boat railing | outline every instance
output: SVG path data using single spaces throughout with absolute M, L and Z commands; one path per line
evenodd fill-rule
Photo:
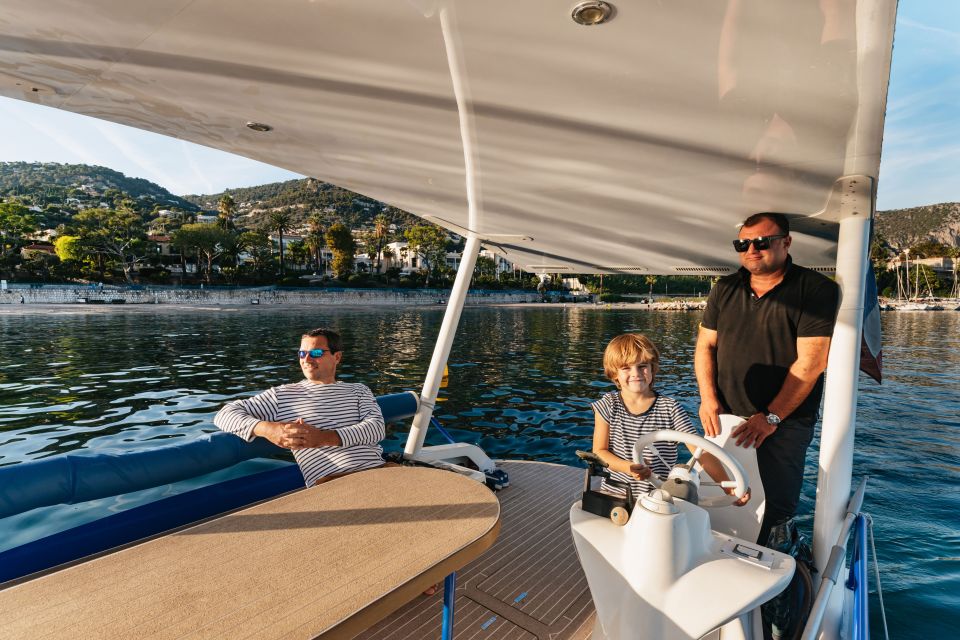
M 866 550 L 866 529 L 868 518 L 861 512 L 866 486 L 866 478 L 863 478 L 847 504 L 846 514 L 836 542 L 832 548 L 826 565 L 805 627 L 801 636 L 802 640 L 814 640 L 819 634 L 833 591 L 846 560 L 848 539 L 854 531 L 854 550 L 849 576 L 845 586 L 854 592 L 853 618 L 851 627 L 854 640 L 862 640 L 869 638 L 867 565 Z

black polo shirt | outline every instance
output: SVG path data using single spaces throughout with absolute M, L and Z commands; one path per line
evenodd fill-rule
M 793 264 L 789 256 L 784 280 L 761 298 L 757 298 L 750 287 L 750 273 L 744 268 L 719 280 L 710 293 L 702 322 L 702 327 L 717 331 L 717 383 L 721 402 L 729 412 L 746 417 L 759 411 L 766 412 L 769 404 L 780 391 L 789 368 L 797 358 L 796 341 L 798 337 L 832 337 L 839 305 L 839 287 L 834 281 L 815 271 Z M 822 395 L 824 378 L 822 374 L 812 391 L 790 417 L 810 417 L 817 415 Z

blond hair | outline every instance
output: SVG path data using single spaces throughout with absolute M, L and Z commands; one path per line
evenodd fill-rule
M 616 383 L 618 370 L 622 367 L 631 365 L 638 362 L 650 364 L 654 377 L 659 370 L 659 351 L 652 341 L 644 335 L 636 333 L 628 333 L 617 336 L 610 341 L 605 350 L 603 360 L 604 371 L 607 377 Z

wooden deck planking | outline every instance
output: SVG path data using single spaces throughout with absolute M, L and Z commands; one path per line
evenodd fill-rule
M 571 467 L 534 462 L 505 462 L 499 464 L 510 474 L 511 486 L 497 494 L 501 504 L 501 533 L 493 547 L 457 574 L 456 640 L 586 640 L 593 631 L 594 615 L 592 600 L 573 545 L 568 516 L 570 505 L 581 497 L 584 470 Z M 355 640 L 417 640 L 440 637 L 442 591 L 432 597 L 423 596 L 357 636 Z M 514 602 L 524 592 L 526 597 Z

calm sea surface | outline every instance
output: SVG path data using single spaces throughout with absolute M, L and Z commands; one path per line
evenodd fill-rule
M 341 331 L 348 346 L 339 378 L 365 382 L 378 394 L 419 389 L 442 318 L 441 311 L 416 309 L 334 310 L 264 308 L 184 311 L 142 308 L 10 310 L 0 314 L 0 466 L 82 449 L 104 451 L 137 449 L 212 430 L 212 416 L 225 401 L 301 377 L 294 353 L 302 330 L 327 323 Z M 960 313 L 899 313 L 884 314 L 884 385 L 862 378 L 854 478 L 870 476 L 865 510 L 873 515 L 891 638 L 948 637 L 960 629 L 960 393 Z M 611 387 L 602 376 L 601 353 L 608 338 L 625 331 L 647 332 L 659 345 L 664 359 L 657 386 L 696 415 L 697 398 L 691 363 L 698 313 L 523 307 L 466 309 L 450 360 L 450 386 L 443 391 L 438 417 L 457 440 L 476 442 L 494 457 L 576 464 L 573 450 L 589 447 L 593 427 L 589 402 Z M 86 505 L 40 509 L 0 521 L 0 550 L 176 490 L 168 487 Z M 808 458 L 802 522 L 808 533 L 812 526 L 817 441 Z M 875 597 L 871 622 L 876 637 L 883 636 Z M 400 449 L 404 433 L 390 432 L 386 448 Z

